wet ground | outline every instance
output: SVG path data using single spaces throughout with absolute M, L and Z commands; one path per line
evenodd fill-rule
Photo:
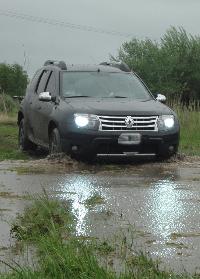
M 127 231 L 133 238 L 133 244 L 136 250 L 142 250 L 149 253 L 154 258 L 159 258 L 163 267 L 171 268 L 178 272 L 200 272 L 200 158 L 168 163 L 155 163 L 150 161 L 146 164 L 104 164 L 91 166 L 70 162 L 39 160 L 25 163 L 21 162 L 0 162 L 0 260 L 13 253 L 7 248 L 15 244 L 10 235 L 10 224 L 17 214 L 22 211 L 24 207 L 29 201 L 24 197 L 27 193 L 32 194 L 42 192 L 42 188 L 46 189 L 50 195 L 63 199 L 70 199 L 72 203 L 72 209 L 77 218 L 77 234 L 111 239 L 118 234 L 128 237 Z

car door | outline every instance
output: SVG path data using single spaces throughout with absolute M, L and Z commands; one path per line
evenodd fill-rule
M 41 126 L 41 117 L 43 106 L 44 105 L 46 105 L 46 103 L 43 104 L 43 102 L 39 101 L 39 94 L 42 92 L 44 92 L 47 82 L 48 78 L 50 74 L 50 70 L 48 70 L 44 69 L 39 77 L 37 85 L 35 89 L 34 96 L 30 105 L 30 114 L 32 126 L 33 134 L 34 141 L 39 144 L 43 145 L 42 135 L 43 133 Z
M 57 105 L 53 101 L 47 102 L 39 101 L 40 103 L 41 108 L 38 113 L 39 113 L 40 123 L 40 137 L 42 141 L 46 144 L 48 144 L 49 140 L 48 131 L 48 126 L 51 119 L 52 114 L 54 109 L 56 109 Z M 45 92 L 49 92 L 51 95 L 52 96 L 57 96 L 57 95 L 56 77 L 54 71 L 51 71 L 48 77 L 46 85 L 44 89 Z
M 33 106 L 37 99 L 36 90 L 37 87 L 39 82 L 40 77 L 42 73 L 42 69 L 38 70 L 32 79 L 27 89 L 26 95 L 25 98 L 25 104 L 24 108 L 25 110 L 24 112 L 25 116 L 25 120 L 27 127 L 28 137 L 32 140 L 34 141 L 34 134 L 33 130 L 34 122 L 35 117 L 34 106 Z

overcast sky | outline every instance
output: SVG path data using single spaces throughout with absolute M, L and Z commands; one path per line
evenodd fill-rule
M 78 25 L 90 26 L 100 29 L 117 31 L 126 34 L 133 34 L 128 37 L 125 36 L 105 34 L 85 31 L 24 20 L 0 15 L 0 62 L 15 63 L 24 64 L 24 51 L 27 58 L 25 66 L 30 76 L 48 59 L 53 59 L 64 60 L 68 63 L 84 63 L 88 64 L 97 63 L 108 60 L 109 54 L 116 55 L 119 48 L 124 41 L 129 41 L 132 37 L 136 37 L 140 39 L 147 37 L 157 40 L 161 37 L 170 26 L 183 26 L 186 31 L 195 35 L 199 35 L 200 31 L 200 0 L 194 0 L 106 0 L 23 0 L 0 0 L 0 11 L 11 11 L 18 13 L 57 20 L 63 22 L 67 22 Z

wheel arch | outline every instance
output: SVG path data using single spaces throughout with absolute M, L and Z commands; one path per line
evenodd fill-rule
M 51 120 L 49 123 L 48 128 L 48 136 L 49 138 L 52 131 L 54 128 L 58 128 L 58 126 L 55 121 Z
M 18 114 L 17 124 L 19 125 L 21 121 L 24 117 L 24 113 L 23 115 L 22 111 L 19 111 Z

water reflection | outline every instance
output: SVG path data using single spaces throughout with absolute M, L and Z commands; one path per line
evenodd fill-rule
M 61 180 L 58 186 L 62 193 L 58 195 L 63 199 L 70 199 L 72 202 L 72 213 L 76 216 L 77 220 L 76 231 L 78 235 L 84 235 L 88 232 L 87 219 L 87 215 L 89 211 L 89 210 L 85 203 L 87 199 L 88 199 L 97 194 L 101 195 L 102 197 L 106 199 L 106 193 L 105 188 L 103 191 L 102 188 L 98 182 L 99 182 L 94 176 L 86 175 L 74 175 Z M 99 209 L 103 207 L 104 206 L 98 206 L 101 207 L 97 209 Z
M 176 176 L 169 175 L 161 180 L 159 175 L 156 181 L 156 176 L 150 177 L 148 183 L 146 177 L 141 175 L 135 176 L 109 175 L 72 174 L 74 175 L 67 175 L 61 179 L 55 189 L 60 191 L 59 197 L 63 199 L 67 199 L 72 201 L 72 211 L 77 219 L 77 224 L 76 228 L 77 234 L 90 234 L 89 225 L 100 222 L 94 218 L 93 211 L 98 212 L 109 205 L 109 209 L 117 213 L 116 218 L 123 213 L 123 218 L 127 219 L 130 224 L 144 225 L 145 229 L 162 241 L 166 241 L 169 237 L 171 233 L 183 231 L 189 226 L 191 213 L 196 214 L 197 210 L 196 205 L 188 202 L 188 200 L 196 199 L 196 193 L 187 190 L 187 186 L 181 182 L 179 183 Z M 102 196 L 105 200 L 109 201 L 106 205 L 96 206 L 89 215 L 89 210 L 84 201 L 96 194 Z M 111 226 L 120 226 L 121 219 L 116 224 L 112 223 Z
M 165 238 L 172 232 L 181 230 L 185 227 L 184 220 L 186 213 L 186 209 L 185 205 L 184 200 L 188 194 L 180 188 L 180 186 L 177 182 L 172 179 L 167 179 L 163 180 L 160 180 L 154 184 L 150 185 L 152 190 L 150 194 L 150 198 L 147 204 L 147 211 L 149 212 L 150 222 L 149 224 L 155 234 L 161 236 Z

